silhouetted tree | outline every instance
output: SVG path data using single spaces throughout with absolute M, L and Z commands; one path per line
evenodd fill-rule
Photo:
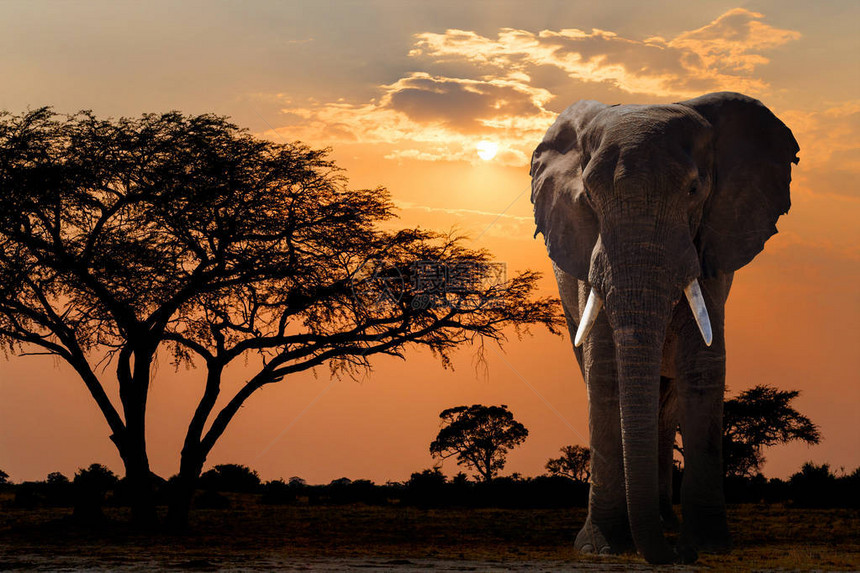
M 66 506 L 74 504 L 75 498 L 74 485 L 65 475 L 60 472 L 52 472 L 47 475 L 44 488 L 46 501 L 50 506 Z
M 215 491 L 234 492 L 241 492 L 250 493 L 255 491 L 261 486 L 261 481 L 257 472 L 243 465 L 235 464 L 219 464 L 202 474 L 200 478 L 200 483 L 201 487 Z
M 70 483 L 70 481 L 65 475 L 60 472 L 52 472 L 47 475 L 46 483 L 50 485 L 62 485 Z
M 765 459 L 762 453 L 763 448 L 798 440 L 811 445 L 818 444 L 821 438 L 820 429 L 809 418 L 799 413 L 790 403 L 799 395 L 799 391 L 779 389 L 765 385 L 759 385 L 741 393 L 735 397 L 725 401 L 723 419 L 724 430 L 723 439 L 723 454 L 726 474 L 730 476 L 752 476 L 758 474 Z
M 801 507 L 831 507 L 837 505 L 837 500 L 840 493 L 839 490 L 837 476 L 831 472 L 829 464 L 825 463 L 820 465 L 810 462 L 805 462 L 800 471 L 792 475 L 789 480 L 790 494 L 795 505 Z
M 411 474 L 410 478 L 406 483 L 406 493 L 408 502 L 423 507 L 432 507 L 441 505 L 445 502 L 446 494 L 447 479 L 438 465 L 419 472 L 415 472 Z
M 8 482 L 8 474 L 2 470 L 0 470 L 0 485 L 6 485 Z
M 329 503 L 336 504 L 364 503 L 371 504 L 379 504 L 384 503 L 385 499 L 384 490 L 376 486 L 372 481 L 365 479 L 359 479 L 353 480 L 343 477 L 331 481 L 328 485 L 323 487 Z
M 490 482 L 505 465 L 507 452 L 512 448 L 523 443 L 528 435 L 528 430 L 519 422 L 515 420 L 506 405 L 496 406 L 473 405 L 450 408 L 440 413 L 443 425 L 434 441 L 430 445 L 430 454 L 443 459 L 456 455 L 458 464 L 466 466 L 476 471 L 484 481 Z
M 441 467 L 437 466 L 433 466 L 432 468 L 428 468 L 420 472 L 413 472 L 410 477 L 407 483 L 408 486 L 444 486 L 447 482 L 447 478 L 441 470 Z
M 18 354 L 51 354 L 67 362 L 79 375 L 104 416 L 124 465 L 136 524 L 155 523 L 154 485 L 145 442 L 148 394 L 157 350 L 169 350 L 176 365 L 205 365 L 205 388 L 186 432 L 169 515 L 175 526 L 184 526 L 194 488 L 208 454 L 247 399 L 259 389 L 296 373 L 324 365 L 336 376 L 369 369 L 372 354 L 402 355 L 408 345 L 426 346 L 447 365 L 451 351 L 462 344 L 504 340 L 505 328 L 542 324 L 554 332 L 561 323 L 556 301 L 533 298 L 538 275 L 530 271 L 493 283 L 489 253 L 465 248 L 459 238 L 414 229 L 396 230 L 378 225 L 395 216 L 385 189 L 351 190 L 325 150 L 313 150 L 299 143 L 277 144 L 253 137 L 224 118 L 211 115 L 148 114 L 135 119 L 103 120 L 86 111 L 64 118 L 45 108 L 18 115 L 0 114 L 0 343 Z M 234 363 L 249 364 L 250 374 L 233 396 L 221 397 L 223 371 Z M 438 284 L 454 264 L 455 270 L 472 269 L 469 281 L 459 271 L 451 274 L 450 288 L 439 293 Z M 112 364 L 115 378 L 95 366 L 106 357 Z M 106 384 L 118 385 L 119 405 L 112 403 Z
M 579 445 L 561 447 L 562 456 L 558 458 L 552 458 L 548 460 L 545 467 L 550 474 L 554 475 L 567 477 L 575 481 L 584 483 L 589 481 L 590 475 L 590 449 Z
M 296 488 L 292 487 L 287 483 L 282 480 L 274 480 L 265 483 L 262 487 L 263 495 L 261 496 L 260 503 L 268 505 L 282 505 L 294 503 L 297 499 Z
M 100 464 L 94 463 L 86 468 L 82 468 L 77 471 L 73 480 L 75 501 L 73 514 L 75 518 L 86 523 L 97 523 L 104 519 L 102 508 L 107 493 L 117 486 L 119 480 L 116 475 L 108 468 Z

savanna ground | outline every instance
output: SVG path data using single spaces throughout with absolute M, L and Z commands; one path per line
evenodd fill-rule
M 107 509 L 108 526 L 88 529 L 71 525 L 71 509 L 3 509 L 0 515 L 0 570 L 115 570 L 136 571 L 159 570 L 311 570 L 414 571 L 420 570 L 459 571 L 539 570 L 556 571 L 655 570 L 634 556 L 596 558 L 576 553 L 571 543 L 584 518 L 585 510 L 421 509 L 412 507 L 351 505 L 345 506 L 263 506 L 250 497 L 234 495 L 231 509 L 194 511 L 191 533 L 181 536 L 155 536 L 130 533 L 124 524 L 128 514 L 122 509 Z M 728 555 L 703 555 L 695 566 L 677 566 L 659 570 L 759 571 L 764 570 L 860 570 L 860 511 L 845 509 L 796 509 L 773 505 L 743 505 L 730 507 L 730 524 L 736 540 L 736 550 Z

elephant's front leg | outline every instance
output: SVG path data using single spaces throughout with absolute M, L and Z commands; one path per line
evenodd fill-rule
M 719 283 L 705 291 L 714 336 L 711 347 L 705 346 L 692 319 L 685 321 L 678 344 L 677 383 L 681 432 L 684 450 L 684 472 L 681 491 L 682 513 L 683 522 L 680 540 L 681 545 L 708 552 L 724 552 L 730 550 L 732 545 L 727 523 L 726 508 L 723 489 L 722 436 L 722 416 L 725 385 L 725 348 L 723 312 L 725 296 L 720 294 Z
M 624 477 L 619 401 L 614 347 L 611 330 L 605 317 L 600 315 L 583 347 L 580 357 L 588 392 L 591 459 L 591 481 L 588 517 L 575 542 L 575 548 L 584 552 L 605 553 L 620 553 L 635 550 L 628 521 Z M 585 289 L 581 294 L 583 306 L 588 293 Z

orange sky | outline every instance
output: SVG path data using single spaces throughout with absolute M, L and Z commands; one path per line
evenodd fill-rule
M 766 475 L 786 477 L 808 459 L 851 470 L 860 464 L 856 407 L 860 402 L 860 263 L 860 77 L 859 4 L 836 0 L 813 7 L 805 2 L 698 2 L 679 9 L 676 2 L 406 2 L 370 2 L 173 3 L 43 2 L 0 3 L 0 108 L 15 112 L 48 104 L 65 113 L 84 108 L 111 117 L 174 109 L 225 114 L 258 134 L 280 142 L 301 139 L 315 146 L 329 145 L 354 186 L 387 185 L 401 209 L 401 224 L 467 231 L 513 271 L 531 268 L 550 273 L 542 240 L 533 238 L 527 158 L 557 113 L 579 98 L 620 104 L 670 102 L 717 90 L 739 90 L 762 100 L 792 128 L 801 148 L 792 188 L 793 207 L 760 257 L 737 273 L 728 306 L 728 384 L 734 392 L 762 383 L 803 391 L 795 406 L 823 428 L 822 445 L 780 447 L 767 451 Z M 300 476 L 314 484 L 340 477 L 399 480 L 433 464 L 428 452 L 442 409 L 464 403 L 506 404 L 531 431 L 527 442 L 510 456 L 506 470 L 535 476 L 562 445 L 587 442 L 585 390 L 568 341 L 539 331 L 489 354 L 489 376 L 476 375 L 469 348 L 458 353 L 453 372 L 443 370 L 431 356 L 412 351 L 405 362 L 382 357 L 364 381 L 330 381 L 325 369 L 292 378 L 253 396 L 213 451 L 209 463 L 241 463 L 257 468 L 264 479 Z M 81 382 L 58 360 L 24 356 L 0 363 L 0 467 L 17 482 L 100 462 L 123 471 L 104 422 Z M 153 383 L 148 427 L 153 470 L 165 476 L 176 472 L 183 431 L 202 389 L 199 371 L 174 370 L 164 362 Z M 475 147 L 483 139 L 500 145 L 496 158 L 479 160 Z M 458 470 L 452 460 L 443 465 L 449 476 Z M 235 388 L 243 372 L 229 373 Z M 543 290 L 555 292 L 548 277 Z

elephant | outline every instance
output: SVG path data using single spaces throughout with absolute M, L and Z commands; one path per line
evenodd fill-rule
M 724 309 L 734 273 L 761 252 L 767 239 L 777 232 L 775 223 L 790 207 L 791 163 L 798 163 L 799 147 L 789 128 L 759 101 L 739 93 L 719 92 L 668 105 L 607 105 L 591 100 L 578 101 L 562 112 L 533 153 L 530 170 L 536 232 L 543 234 L 579 365 L 587 387 L 592 467 L 587 520 L 575 539 L 575 549 L 602 554 L 637 550 L 649 563 L 694 562 L 699 552 L 731 550 L 724 495 L 721 445 L 725 371 Z M 679 426 L 684 448 L 680 534 L 673 548 L 663 530 L 677 530 L 679 523 L 672 507 L 672 458 L 676 430 Z

